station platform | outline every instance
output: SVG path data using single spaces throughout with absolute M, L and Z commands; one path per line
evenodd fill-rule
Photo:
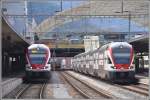
M 3 97 L 14 89 L 21 84 L 22 84 L 23 81 L 22 78 L 10 78 L 2 82 L 2 97 Z
M 23 83 L 23 79 L 24 73 L 22 72 L 18 72 L 20 73 L 13 73 L 7 76 L 3 77 L 2 78 L 2 97 L 4 97 L 6 95 L 18 86 Z
M 2 82 L 9 80 L 13 78 L 24 78 L 22 77 L 26 74 L 23 72 L 16 72 L 12 73 L 8 74 L 10 75 L 4 76 L 2 78 Z

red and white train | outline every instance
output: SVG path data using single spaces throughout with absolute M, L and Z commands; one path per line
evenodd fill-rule
M 102 79 L 110 80 L 113 81 L 122 81 L 120 82 L 127 81 L 133 81 L 134 79 L 135 72 L 135 68 L 133 62 L 134 56 L 133 49 L 132 45 L 131 45 L 126 42 L 114 42 L 107 44 L 93 51 L 88 52 L 77 55 L 72 59 L 72 66 L 73 70 L 83 73 L 92 75 L 93 76 L 99 77 Z
M 51 68 L 51 65 L 49 64 L 49 60 L 51 56 L 50 50 L 46 45 L 42 44 L 32 44 L 32 45 L 28 47 L 26 53 L 26 57 L 28 64 L 26 66 L 26 76 L 29 78 L 36 76 L 44 76 L 49 77 Z

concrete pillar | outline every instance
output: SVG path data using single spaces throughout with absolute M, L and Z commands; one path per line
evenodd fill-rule
M 16 70 L 19 71 L 21 66 L 20 65 L 19 67 L 20 63 L 19 55 L 18 55 L 14 58 L 16 58 L 15 65 L 16 63 Z
M 25 70 L 26 62 L 25 56 L 24 55 L 20 55 L 20 65 L 19 63 L 20 70 Z
M 6 70 L 5 62 L 6 58 L 7 57 L 3 54 L 5 53 L 2 53 L 2 76 L 5 76 Z
M 3 55 L 3 58 L 2 63 L 3 61 L 2 68 L 2 74 L 3 76 L 7 76 L 9 73 L 9 56 L 7 55 Z
M 12 57 L 10 56 L 8 56 L 8 60 L 5 62 L 8 63 L 7 70 L 8 70 L 8 74 L 9 76 L 12 72 Z
M 15 64 L 14 59 L 16 57 L 12 56 L 11 67 L 11 72 L 14 72 L 15 70 L 15 66 L 16 68 Z
M 140 72 L 143 72 L 144 70 L 144 59 L 142 54 L 141 52 L 139 63 Z
M 135 59 L 135 72 L 138 73 L 139 71 L 139 57 L 136 56 Z
M 18 59 L 18 70 L 21 70 L 21 65 L 22 61 L 21 60 L 21 56 L 19 55 L 17 59 Z

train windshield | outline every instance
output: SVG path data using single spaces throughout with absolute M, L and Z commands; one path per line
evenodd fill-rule
M 31 64 L 44 64 L 45 63 L 46 55 L 47 54 L 30 54 L 29 56 Z
M 113 51 L 114 62 L 117 64 L 129 64 L 130 62 L 130 48 L 114 48 Z

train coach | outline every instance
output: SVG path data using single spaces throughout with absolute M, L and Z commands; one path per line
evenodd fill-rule
M 26 57 L 28 64 L 26 66 L 26 74 L 27 78 L 40 77 L 42 76 L 43 78 L 43 76 L 47 78 L 50 76 L 51 65 L 49 64 L 49 60 L 51 56 L 50 51 L 50 50 L 46 45 L 42 44 L 32 44 L 32 45 L 28 47 L 26 53 Z
M 100 77 L 101 79 L 110 80 L 114 82 L 122 82 L 126 81 L 131 82 L 136 78 L 134 78 L 135 72 L 135 68 L 133 62 L 134 56 L 133 49 L 132 45 L 131 45 L 126 42 L 114 42 L 107 44 L 93 51 L 86 52 L 75 56 L 72 60 L 72 66 L 73 70 L 83 73 L 92 75 L 93 76 Z

